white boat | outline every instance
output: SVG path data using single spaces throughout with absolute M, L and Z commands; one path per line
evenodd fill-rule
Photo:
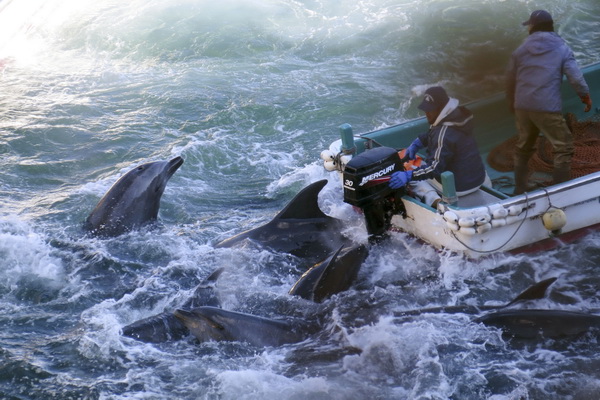
M 402 166 L 397 152 L 409 145 L 418 134 L 429 129 L 425 117 L 355 136 L 347 123 L 340 127 L 342 137 L 321 153 L 325 168 L 339 173 L 344 187 L 344 200 L 360 209 L 365 215 L 369 234 L 376 237 L 388 230 L 398 229 L 413 235 L 438 248 L 462 253 L 473 258 L 497 252 L 538 250 L 573 240 L 600 226 L 600 171 L 592 171 L 563 183 L 540 188 L 512 197 L 512 187 L 483 187 L 476 192 L 456 199 L 452 174 L 448 172 L 442 177 L 444 190 L 443 201 L 435 209 L 403 191 L 391 191 L 383 178 Z M 492 152 L 516 134 L 514 116 L 509 113 L 504 94 L 465 104 L 474 113 L 476 138 L 489 175 L 493 182 L 513 181 L 512 171 L 496 169 L 490 162 Z M 568 84 L 563 84 L 563 110 L 580 121 L 589 120 L 598 121 L 593 128 L 600 142 L 600 108 L 596 104 L 590 113 L 584 113 L 580 99 Z M 583 68 L 593 101 L 600 104 L 600 62 Z M 593 150 L 600 166 L 600 147 Z

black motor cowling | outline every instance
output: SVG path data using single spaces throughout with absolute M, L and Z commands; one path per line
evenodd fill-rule
M 344 201 L 362 209 L 366 220 L 367 230 L 370 236 L 382 236 L 390 226 L 392 215 L 402 211 L 400 199 L 402 194 L 400 190 L 394 190 L 389 187 L 389 176 L 393 173 L 404 169 L 397 150 L 387 147 L 377 147 L 359 154 L 352 158 L 345 167 L 343 175 Z

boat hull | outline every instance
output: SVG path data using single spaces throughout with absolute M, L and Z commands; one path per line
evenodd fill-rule
M 404 196 L 403 200 L 406 211 L 406 216 L 395 215 L 392 219 L 393 229 L 398 229 L 411 234 L 438 248 L 464 253 L 472 258 L 500 251 L 531 251 L 552 247 L 579 237 L 600 225 L 600 173 L 595 173 L 566 183 L 490 203 L 468 208 L 447 206 L 438 211 L 409 196 Z M 558 209 L 564 212 L 565 224 L 561 229 L 550 230 L 544 225 L 543 216 L 552 209 Z M 480 220 L 481 224 L 464 223 L 471 226 L 463 226 L 448 220 L 448 211 L 456 216 L 457 220 Z M 499 209 L 506 210 L 507 217 L 494 218 L 493 213 L 503 215 Z M 517 210 L 511 216 L 509 210 Z

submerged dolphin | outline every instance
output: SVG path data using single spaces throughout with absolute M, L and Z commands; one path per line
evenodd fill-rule
M 359 270 L 368 253 L 367 247 L 363 245 L 355 245 L 350 247 L 341 247 L 329 258 L 306 271 L 290 290 L 288 294 L 296 295 L 309 300 L 320 302 L 335 294 L 348 289 L 352 284 L 356 278 Z
M 233 247 L 249 241 L 261 244 L 274 250 L 291 254 L 298 257 L 308 259 L 314 262 L 322 260 L 342 245 L 351 242 L 340 233 L 343 227 L 341 220 L 328 216 L 321 211 L 318 205 L 318 194 L 326 184 L 326 179 L 311 184 L 300 191 L 284 209 L 275 216 L 273 220 L 257 228 L 246 231 L 216 244 L 216 248 L 224 248 Z
M 445 306 L 411 310 L 398 311 L 394 312 L 394 317 L 406 317 L 425 314 L 428 313 L 453 313 L 478 314 L 484 311 L 503 309 L 522 301 L 539 299 L 544 298 L 548 287 L 558 279 L 556 277 L 552 277 L 534 284 L 518 295 L 511 301 L 504 305 L 492 306 L 473 306 L 469 305 L 449 306 Z
M 519 295 L 510 302 L 504 305 L 494 306 L 452 306 L 394 312 L 395 317 L 406 317 L 428 313 L 457 313 L 478 314 L 485 311 L 489 311 L 483 315 L 476 318 L 472 321 L 499 328 L 508 336 L 524 339 L 533 339 L 542 337 L 549 338 L 556 338 L 579 335 L 595 328 L 600 328 L 600 315 L 573 311 L 541 309 L 504 309 L 518 302 L 526 300 L 540 299 L 544 297 L 547 289 L 557 278 L 550 278 L 533 285 Z
M 159 343 L 174 340 L 179 340 L 190 334 L 189 331 L 181 321 L 171 312 L 165 312 L 140 320 L 139 320 L 122 328 L 122 335 L 150 343 Z M 196 288 L 193 295 L 180 307 L 185 310 L 203 306 L 219 306 L 220 302 L 216 296 L 214 289 L 216 281 L 224 269 L 220 267 L 201 283 Z
M 178 156 L 169 161 L 159 161 L 143 164 L 129 171 L 116 182 L 103 197 L 85 221 L 84 229 L 100 236 L 116 236 L 128 231 L 138 228 L 150 222 L 156 221 L 160 205 L 160 199 L 168 182 L 171 177 L 183 163 L 183 159 Z
M 234 341 L 245 342 L 258 347 L 271 346 L 280 346 L 284 344 L 302 342 L 316 329 L 314 325 L 303 320 L 297 319 L 271 319 L 238 312 L 229 311 L 213 307 L 199 307 L 189 311 L 183 310 L 176 310 L 175 315 L 200 342 L 215 341 Z
M 549 338 L 558 338 L 579 335 L 585 333 L 594 328 L 596 329 L 600 328 L 600 315 L 589 314 L 581 312 L 560 310 L 518 309 L 511 309 L 490 313 L 476 319 L 475 322 L 480 322 L 486 325 L 500 328 L 506 335 L 517 338 L 528 339 L 532 339 L 540 337 Z

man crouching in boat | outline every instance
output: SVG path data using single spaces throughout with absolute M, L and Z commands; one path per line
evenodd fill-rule
M 415 169 L 393 173 L 388 185 L 393 189 L 398 189 L 410 182 L 409 189 L 418 197 L 433 208 L 437 208 L 442 190 L 441 179 L 441 174 L 446 171 L 450 171 L 454 174 L 456 193 L 458 197 L 466 195 L 475 191 L 483 184 L 491 185 L 491 181 L 487 175 L 473 135 L 473 115 L 465 106 L 459 106 L 459 100 L 449 97 L 442 87 L 437 86 L 428 88 L 425 92 L 423 102 L 417 107 L 425 112 L 426 117 L 430 125 L 430 130 L 419 135 L 406 150 L 406 156 L 411 160 L 415 159 L 417 152 L 422 148 L 427 147 L 427 156 L 424 163 Z

